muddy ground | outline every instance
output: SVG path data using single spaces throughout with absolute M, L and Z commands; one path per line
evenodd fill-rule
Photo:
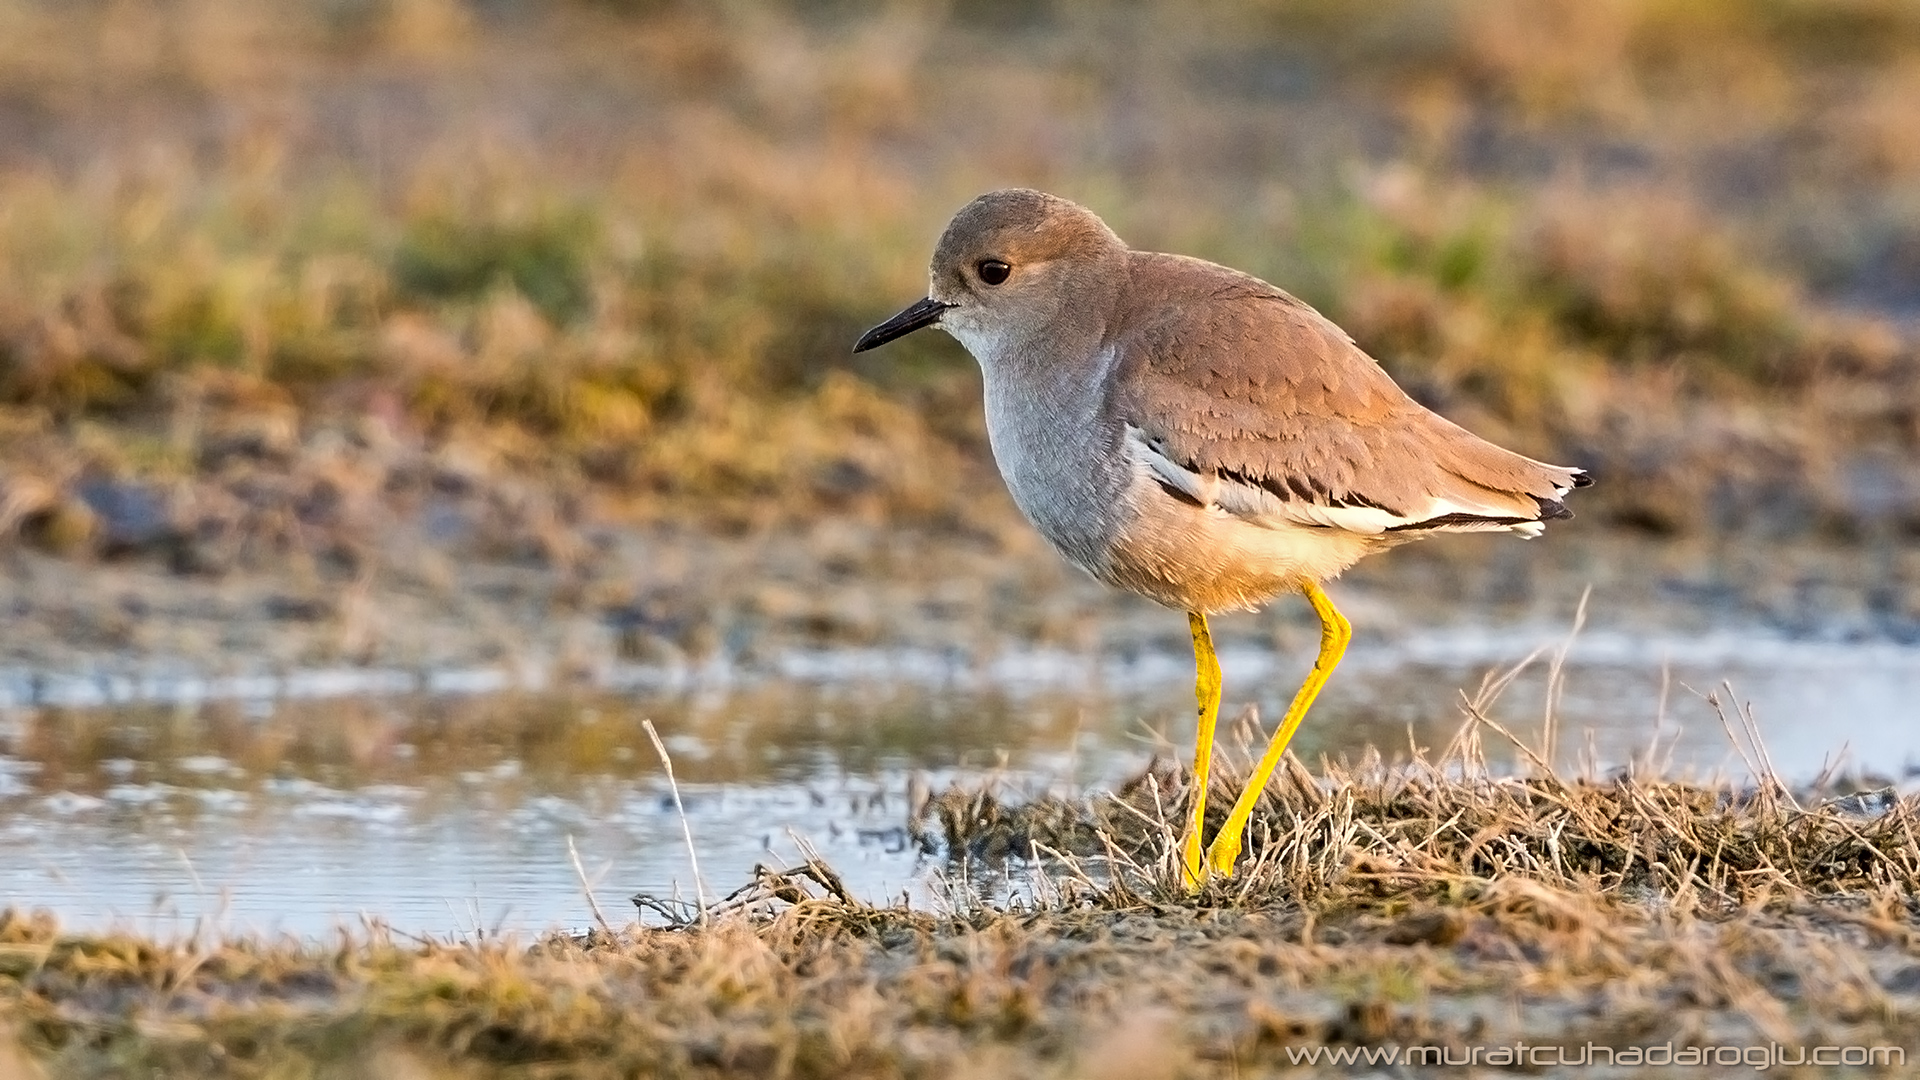
M 211 574 L 181 572 L 161 558 L 61 557 L 16 544 L 0 549 L 1 679 L 13 703 L 169 692 L 153 680 L 329 671 L 400 673 L 421 679 L 479 673 L 482 686 L 610 684 L 624 671 L 752 670 L 788 649 L 930 651 L 963 659 L 1039 647 L 1088 656 L 1187 650 L 1184 619 L 1106 588 L 1067 566 L 1004 506 L 992 506 L 994 530 L 970 534 L 884 527 L 849 518 L 727 535 L 678 525 L 601 525 L 579 529 L 578 555 L 563 566 L 543 557 L 502 558 L 404 536 L 352 571 L 298 558 Z M 1472 622 L 1481 628 L 1565 626 L 1588 585 L 1596 618 L 1680 635 L 1730 627 L 1814 640 L 1920 642 L 1920 549 L 1907 544 L 1763 544 L 1744 537 L 1653 538 L 1575 520 L 1534 541 L 1466 536 L 1431 542 L 1363 563 L 1333 588 L 1364 640 Z M 1311 648 L 1311 614 L 1284 600 L 1265 613 L 1218 619 L 1223 639 L 1260 642 L 1293 652 Z M 153 681 L 145 690 L 101 679 Z

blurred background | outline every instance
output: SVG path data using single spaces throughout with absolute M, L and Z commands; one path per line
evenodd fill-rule
M 1729 747 L 1702 692 L 1731 677 L 1723 709 L 1754 701 L 1784 770 L 1808 779 L 1828 763 L 1897 782 L 1920 738 L 1920 104 L 1920 8 L 1907 0 L 1238 0 L 1228 3 L 543 0 L 0 0 L 0 824 L 19 866 L 0 899 L 89 917 L 234 908 L 259 924 L 468 898 L 542 925 L 572 913 L 559 835 L 596 835 L 619 884 L 683 877 L 640 718 L 674 718 L 682 776 L 711 786 L 711 841 L 745 862 L 794 821 L 877 863 L 872 889 L 906 881 L 900 793 L 911 770 L 1008 768 L 1036 784 L 1105 781 L 1185 742 L 1187 657 L 1179 618 L 1079 580 L 1018 520 L 987 454 L 974 364 L 938 334 L 852 357 L 856 334 L 923 294 L 930 247 L 955 208 L 993 186 L 1038 186 L 1089 204 L 1135 246 L 1200 255 L 1268 277 L 1338 320 L 1417 398 L 1498 443 L 1595 473 L 1571 523 L 1538 542 L 1438 541 L 1362 566 L 1339 591 L 1363 635 L 1302 755 L 1444 743 L 1481 671 L 1561 641 L 1591 586 L 1566 678 L 1515 684 L 1527 724 L 1555 706 L 1597 735 L 1597 768 L 1661 746 L 1688 768 L 1724 765 Z M 1273 714 L 1304 666 L 1311 628 L 1286 604 L 1228 626 L 1229 698 Z M 353 894 L 373 850 L 412 871 L 448 859 L 438 892 Z M 249 906 L 248 881 L 291 881 L 279 855 L 330 874 Z M 503 817 L 530 829 L 510 852 L 491 842 Z M 286 838 L 339 841 L 332 864 Z M 497 883 L 537 862 L 527 893 Z

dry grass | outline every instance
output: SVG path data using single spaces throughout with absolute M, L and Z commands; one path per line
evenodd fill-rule
M 1178 770 L 1155 769 L 1113 797 L 1009 808 L 974 790 L 936 797 L 952 852 L 984 873 L 1015 843 L 1044 857 L 1003 867 L 1022 898 L 995 908 L 959 892 L 946 912 L 874 907 L 853 899 L 822 862 L 770 869 L 704 914 L 643 902 L 652 925 L 518 943 L 406 941 L 375 928 L 332 943 L 173 941 L 63 935 L 48 916 L 0 915 L 0 1004 L 25 1055 L 63 1075 L 118 1075 L 129 1068 L 208 1076 L 356 1075 L 487 1076 L 1186 1076 L 1283 1071 L 1312 1046 L 1494 1046 L 1901 1045 L 1920 1007 L 1920 916 L 1911 903 L 1920 879 L 1914 799 L 1882 794 L 1837 798 L 1788 791 L 1766 772 L 1748 789 L 1621 776 L 1606 780 L 1491 775 L 1475 739 L 1491 727 L 1473 718 L 1441 758 L 1385 769 L 1375 761 L 1313 777 L 1294 762 L 1256 814 L 1249 855 L 1236 878 L 1187 896 L 1171 855 L 1186 779 Z M 1020 838 L 994 848 L 976 836 L 1012 829 Z
M 1258 805 L 1239 874 L 1210 883 L 1198 900 L 1227 907 L 1299 904 L 1343 910 L 1476 895 L 1516 877 L 1559 891 L 1733 914 L 1806 898 L 1910 895 L 1920 888 L 1920 845 L 1915 844 L 1915 804 L 1886 790 L 1831 797 L 1819 788 L 1798 797 L 1762 766 L 1763 780 L 1754 786 L 1638 779 L 1628 769 L 1609 779 L 1567 779 L 1543 767 L 1532 776 L 1496 775 L 1476 746 L 1486 719 L 1474 718 L 1442 759 L 1387 767 L 1373 750 L 1359 766 L 1328 765 L 1317 779 L 1294 759 Z M 1188 898 L 1174 859 L 1192 776 L 1178 767 L 1153 768 L 1112 795 L 1083 804 L 1053 798 L 1006 806 L 986 790 L 953 789 L 935 796 L 916 817 L 922 844 L 954 855 L 995 862 L 1036 850 L 1064 856 L 1073 876 L 1055 883 L 1066 903 L 1080 885 L 1093 884 L 1096 905 L 1182 903 Z M 1216 777 L 1208 828 L 1217 828 L 1239 787 L 1241 769 Z M 1540 766 L 1542 753 L 1523 745 L 1523 756 Z
M 1421 396 L 1492 436 L 1592 467 L 1607 480 L 1588 507 L 1652 530 L 1874 531 L 1920 524 L 1920 493 L 1882 476 L 1920 441 L 1913 340 L 1892 318 L 1920 297 L 1910 206 L 1920 188 L 1920 153 L 1901 109 L 1920 65 L 1920 30 L 1900 3 L 1506 4 L 1472 0 L 1345 7 L 1250 2 L 1197 21 L 1168 6 L 898 8 L 866 16 L 832 5 L 487 4 L 421 0 L 295 5 L 259 0 L 69 5 L 0 1 L 0 85 L 11 135 L 0 170 L 0 533 L 75 554 L 156 554 L 187 573 L 313 557 L 327 574 L 356 574 L 373 546 L 449 502 L 476 525 L 442 546 L 563 566 L 592 556 L 579 537 L 590 522 L 680 518 L 739 531 L 830 513 L 939 528 L 1008 516 L 985 457 L 973 374 L 950 346 L 918 341 L 857 363 L 844 351 L 856 331 L 916 295 L 932 236 L 955 204 L 1005 181 L 1051 186 L 1095 204 L 1137 243 L 1202 253 L 1268 274 L 1330 310 Z

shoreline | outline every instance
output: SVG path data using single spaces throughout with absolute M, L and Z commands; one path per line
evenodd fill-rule
M 1916 796 L 1884 801 L 1870 814 L 1844 799 L 1802 805 L 1773 783 L 1736 793 L 1626 777 L 1603 784 L 1489 775 L 1472 748 L 1459 760 L 1282 777 L 1261 805 L 1265 827 L 1236 876 L 1191 895 L 1178 882 L 1170 828 L 1187 796 L 1178 770 L 1087 803 L 1004 807 L 961 789 L 941 795 L 974 808 L 945 826 L 970 831 L 977 816 L 1059 851 L 1034 870 L 1025 898 L 934 913 L 852 900 L 832 867 L 805 853 L 795 865 L 763 867 L 713 913 L 651 928 L 597 907 L 598 928 L 515 940 L 478 933 L 454 940 L 368 931 L 316 941 L 64 933 L 49 914 L 0 913 L 0 1061 L 31 1078 L 42 1063 L 83 1076 L 134 1064 L 184 1075 L 247 1077 L 290 1067 L 392 1075 L 523 1076 L 530 1067 L 584 1077 L 633 1075 L 847 1077 L 1015 1075 L 1180 1078 L 1231 1068 L 1265 1074 L 1308 1065 L 1305 1055 L 1438 1048 L 1441 1063 L 1514 1045 L 1611 1048 L 1610 1062 L 1644 1067 L 1648 1048 L 1779 1047 L 1851 1046 L 1905 1054 L 1920 1001 L 1912 837 Z M 1552 1075 L 1578 1076 L 1589 1052 L 1526 1058 Z
M 614 529 L 599 558 L 567 567 L 482 560 L 462 550 L 397 543 L 386 570 L 353 578 L 273 566 L 214 577 L 178 573 L 151 559 L 77 560 L 0 547 L 0 609 L 10 613 L 0 652 L 0 707 L 524 690 L 720 686 L 758 678 L 924 682 L 992 678 L 1038 686 L 1178 677 L 1191 649 L 1173 613 L 1105 588 L 1067 566 L 1021 523 L 993 542 L 828 518 L 809 527 L 737 537 L 681 527 Z M 1595 663 L 1721 663 L 1752 656 L 1846 661 L 1849 652 L 1896 665 L 1920 642 L 1920 543 L 1752 545 L 1731 537 L 1672 541 L 1592 528 L 1526 541 L 1472 537 L 1435 540 L 1362 565 L 1332 586 L 1380 663 L 1490 665 L 1564 642 L 1590 589 L 1578 648 Z M 1246 673 L 1303 645 L 1311 628 L 1299 605 L 1283 598 L 1264 611 L 1221 619 L 1221 645 Z
M 1180 680 L 1191 657 L 1177 652 L 1130 649 L 1121 657 L 1053 649 L 1017 649 L 986 657 L 939 649 L 821 648 L 793 647 L 741 664 L 715 659 L 699 665 L 617 663 L 586 671 L 573 666 L 529 664 L 426 670 L 391 667 L 338 667 L 207 675 L 164 661 L 145 671 L 52 672 L 0 667 L 0 709 L 81 708 L 309 701 L 354 697 L 521 694 L 723 691 L 781 682 L 813 685 L 951 687 L 968 691 L 994 686 L 1020 693 L 1102 688 L 1113 693 Z M 1538 622 L 1497 635 L 1417 634 L 1348 658 L 1343 672 L 1390 671 L 1403 666 L 1492 668 L 1516 662 L 1535 650 L 1577 644 L 1582 664 L 1593 666 L 1713 665 L 1734 662 L 1831 671 L 1852 667 L 1920 669 L 1920 643 L 1904 640 L 1840 641 L 1800 638 L 1773 632 L 1728 630 L 1706 638 L 1688 635 L 1652 638 L 1623 631 L 1569 633 Z M 1220 650 L 1221 665 L 1235 681 L 1263 678 L 1286 662 L 1270 648 L 1240 643 Z

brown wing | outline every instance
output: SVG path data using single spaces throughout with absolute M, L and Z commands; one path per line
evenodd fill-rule
M 1347 334 L 1307 305 L 1261 280 L 1212 264 L 1176 256 L 1134 253 L 1132 297 L 1142 301 L 1113 342 L 1127 366 L 1116 381 L 1119 411 L 1154 451 L 1201 480 L 1202 491 L 1217 491 L 1220 483 L 1252 487 L 1264 494 L 1252 500 L 1263 508 L 1357 507 L 1386 512 L 1356 517 L 1365 531 L 1505 527 L 1568 514 L 1558 499 L 1587 478 L 1581 470 L 1544 464 L 1492 445 L 1413 401 Z

